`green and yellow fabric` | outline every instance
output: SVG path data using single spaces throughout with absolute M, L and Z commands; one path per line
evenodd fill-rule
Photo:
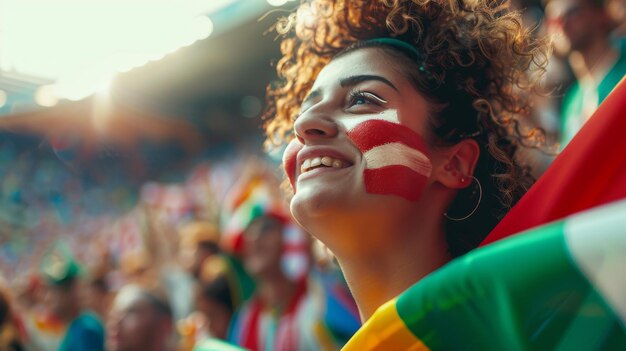
M 400 295 L 379 308 L 342 350 L 348 351 L 381 350 L 626 350 L 626 200 L 591 210 L 526 232 L 479 249 L 453 261 L 420 281 Z

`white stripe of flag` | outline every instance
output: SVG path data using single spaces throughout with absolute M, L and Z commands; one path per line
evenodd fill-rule
M 577 264 L 582 272 L 611 307 L 626 328 L 626 199 L 616 203 L 576 215 L 565 221 L 564 230 L 565 240 L 570 251 L 571 256 Z

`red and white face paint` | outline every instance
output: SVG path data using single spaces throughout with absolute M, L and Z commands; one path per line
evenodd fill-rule
M 297 155 L 299 151 L 303 148 L 303 146 L 298 139 L 293 139 L 287 146 L 284 152 L 283 157 L 283 164 L 284 170 L 287 175 L 293 191 L 296 192 L 296 179 Z
M 345 123 L 348 137 L 363 154 L 366 165 L 364 172 L 365 191 L 372 194 L 400 196 L 410 201 L 417 201 L 421 194 L 432 171 L 432 166 L 428 154 L 428 149 L 422 137 L 410 128 L 392 120 L 365 118 L 357 118 Z M 296 184 L 297 154 L 304 146 L 295 138 L 286 147 L 283 157 L 283 166 L 294 192 L 296 191 Z
M 432 166 L 429 158 L 426 144 L 420 135 L 408 127 L 396 122 L 385 119 L 373 119 L 369 118 L 352 120 L 346 124 L 347 134 L 364 156 L 366 167 L 364 172 L 365 191 L 372 194 L 393 195 L 402 197 L 410 201 L 417 201 L 421 194 L 432 171 Z

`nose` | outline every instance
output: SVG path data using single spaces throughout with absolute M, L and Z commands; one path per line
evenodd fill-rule
M 301 143 L 305 144 L 337 136 L 338 132 L 338 126 L 334 120 L 315 107 L 312 107 L 299 116 L 296 120 L 294 126 L 296 136 Z

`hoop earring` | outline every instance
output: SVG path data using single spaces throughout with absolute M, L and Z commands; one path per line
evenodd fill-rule
M 473 215 L 477 210 L 482 200 L 483 190 L 482 192 L 482 187 L 480 182 L 476 177 L 472 175 L 472 177 L 476 182 L 478 186 L 479 194 L 478 202 L 477 203 L 471 212 L 467 215 L 463 217 L 459 218 L 455 218 L 448 216 L 447 212 L 443 215 L 448 219 L 454 221 L 461 221 L 465 220 Z

